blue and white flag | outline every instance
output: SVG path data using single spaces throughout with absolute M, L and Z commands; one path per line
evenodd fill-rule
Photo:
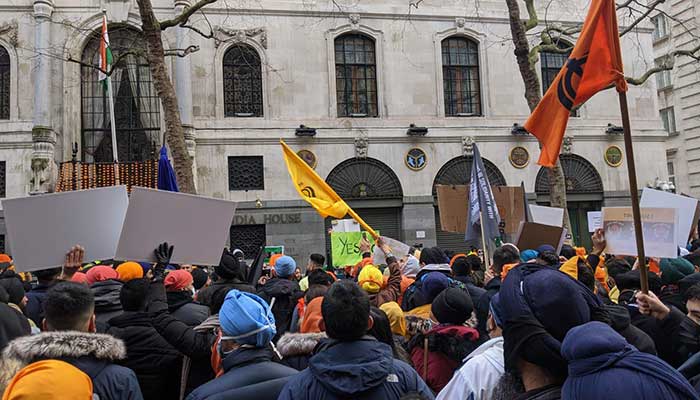
M 471 171 L 471 175 L 469 193 L 469 211 L 467 217 L 467 225 L 465 235 L 465 240 L 467 244 L 478 248 L 482 248 L 481 237 L 481 226 L 483 223 L 484 236 L 490 249 L 495 249 L 496 246 L 495 239 L 500 236 L 499 229 L 500 218 L 498 210 L 484 166 L 476 143 L 473 147 L 473 161 Z

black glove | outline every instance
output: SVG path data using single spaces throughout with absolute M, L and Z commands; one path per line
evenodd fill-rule
M 155 259 L 156 257 L 157 264 L 162 264 L 160 265 L 166 266 L 170 264 L 170 260 L 173 254 L 174 246 L 168 246 L 168 242 L 164 242 L 157 247 L 154 251 Z

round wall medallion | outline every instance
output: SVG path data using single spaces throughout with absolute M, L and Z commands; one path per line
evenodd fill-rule
M 408 168 L 414 171 L 419 171 L 423 169 L 426 165 L 427 161 L 425 152 L 419 148 L 411 148 L 407 153 L 405 157 L 405 163 Z
M 297 155 L 303 160 L 313 169 L 315 169 L 317 165 L 317 158 L 315 154 L 311 151 L 306 149 L 302 149 L 297 152 Z
M 520 169 L 524 168 L 529 164 L 530 156 L 528 150 L 524 147 L 520 146 L 516 146 L 511 149 L 509 153 L 509 160 L 512 165 L 516 168 Z
M 621 165 L 623 161 L 623 154 L 622 150 L 619 146 L 615 145 L 610 145 L 605 151 L 604 155 L 604 159 L 607 164 L 612 167 L 617 167 Z

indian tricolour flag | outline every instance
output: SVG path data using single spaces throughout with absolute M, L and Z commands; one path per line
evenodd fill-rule
M 112 52 L 110 46 L 107 23 L 107 19 L 106 15 L 103 15 L 102 33 L 101 37 L 100 46 L 100 55 L 98 76 L 98 80 L 102 82 L 106 87 L 108 75 L 107 75 L 102 71 L 110 71 L 113 60 Z

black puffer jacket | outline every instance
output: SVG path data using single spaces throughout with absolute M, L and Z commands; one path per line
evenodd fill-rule
M 4 303 L 0 303 L 0 351 L 12 340 L 18 337 L 28 335 L 32 332 L 27 318 L 15 309 Z
M 123 364 L 135 372 L 145 400 L 175 400 L 179 399 L 182 361 L 182 355 L 164 339 L 152 325 L 152 321 L 155 315 L 151 313 L 126 311 L 122 314 L 110 320 L 107 333 L 124 341 L 127 351 L 127 359 Z
M 640 351 L 655 355 L 657 354 L 654 342 L 645 332 L 631 324 L 631 318 L 626 308 L 627 307 L 616 305 L 606 305 L 605 309 L 611 321 L 611 327 L 626 339 L 628 343 L 629 343 L 636 347 Z
M 228 280 L 222 280 L 214 282 L 209 286 L 200 290 L 197 295 L 196 299 L 199 303 L 212 308 L 212 301 L 216 293 L 223 290 L 227 292 L 232 289 L 255 294 L 256 292 L 254 287 L 238 279 L 232 279 Z M 213 310 L 214 312 L 218 312 L 218 310 Z
M 110 319 L 119 315 L 123 312 L 119 297 L 123 283 L 119 281 L 111 279 L 94 283 L 91 288 L 95 298 L 95 309 L 96 323 L 98 332 L 104 332 L 107 328 L 107 323 Z
M 210 315 L 209 307 L 195 302 L 193 301 L 191 293 L 184 291 L 179 291 L 175 292 L 167 292 L 168 311 L 173 317 L 192 327 L 199 325 Z
M 304 297 L 304 292 L 302 292 L 297 282 L 288 279 L 272 278 L 258 289 L 258 295 L 268 303 L 272 305 L 272 310 L 275 320 L 277 331 L 274 341 L 276 340 L 289 330 L 293 312 L 299 298 Z

